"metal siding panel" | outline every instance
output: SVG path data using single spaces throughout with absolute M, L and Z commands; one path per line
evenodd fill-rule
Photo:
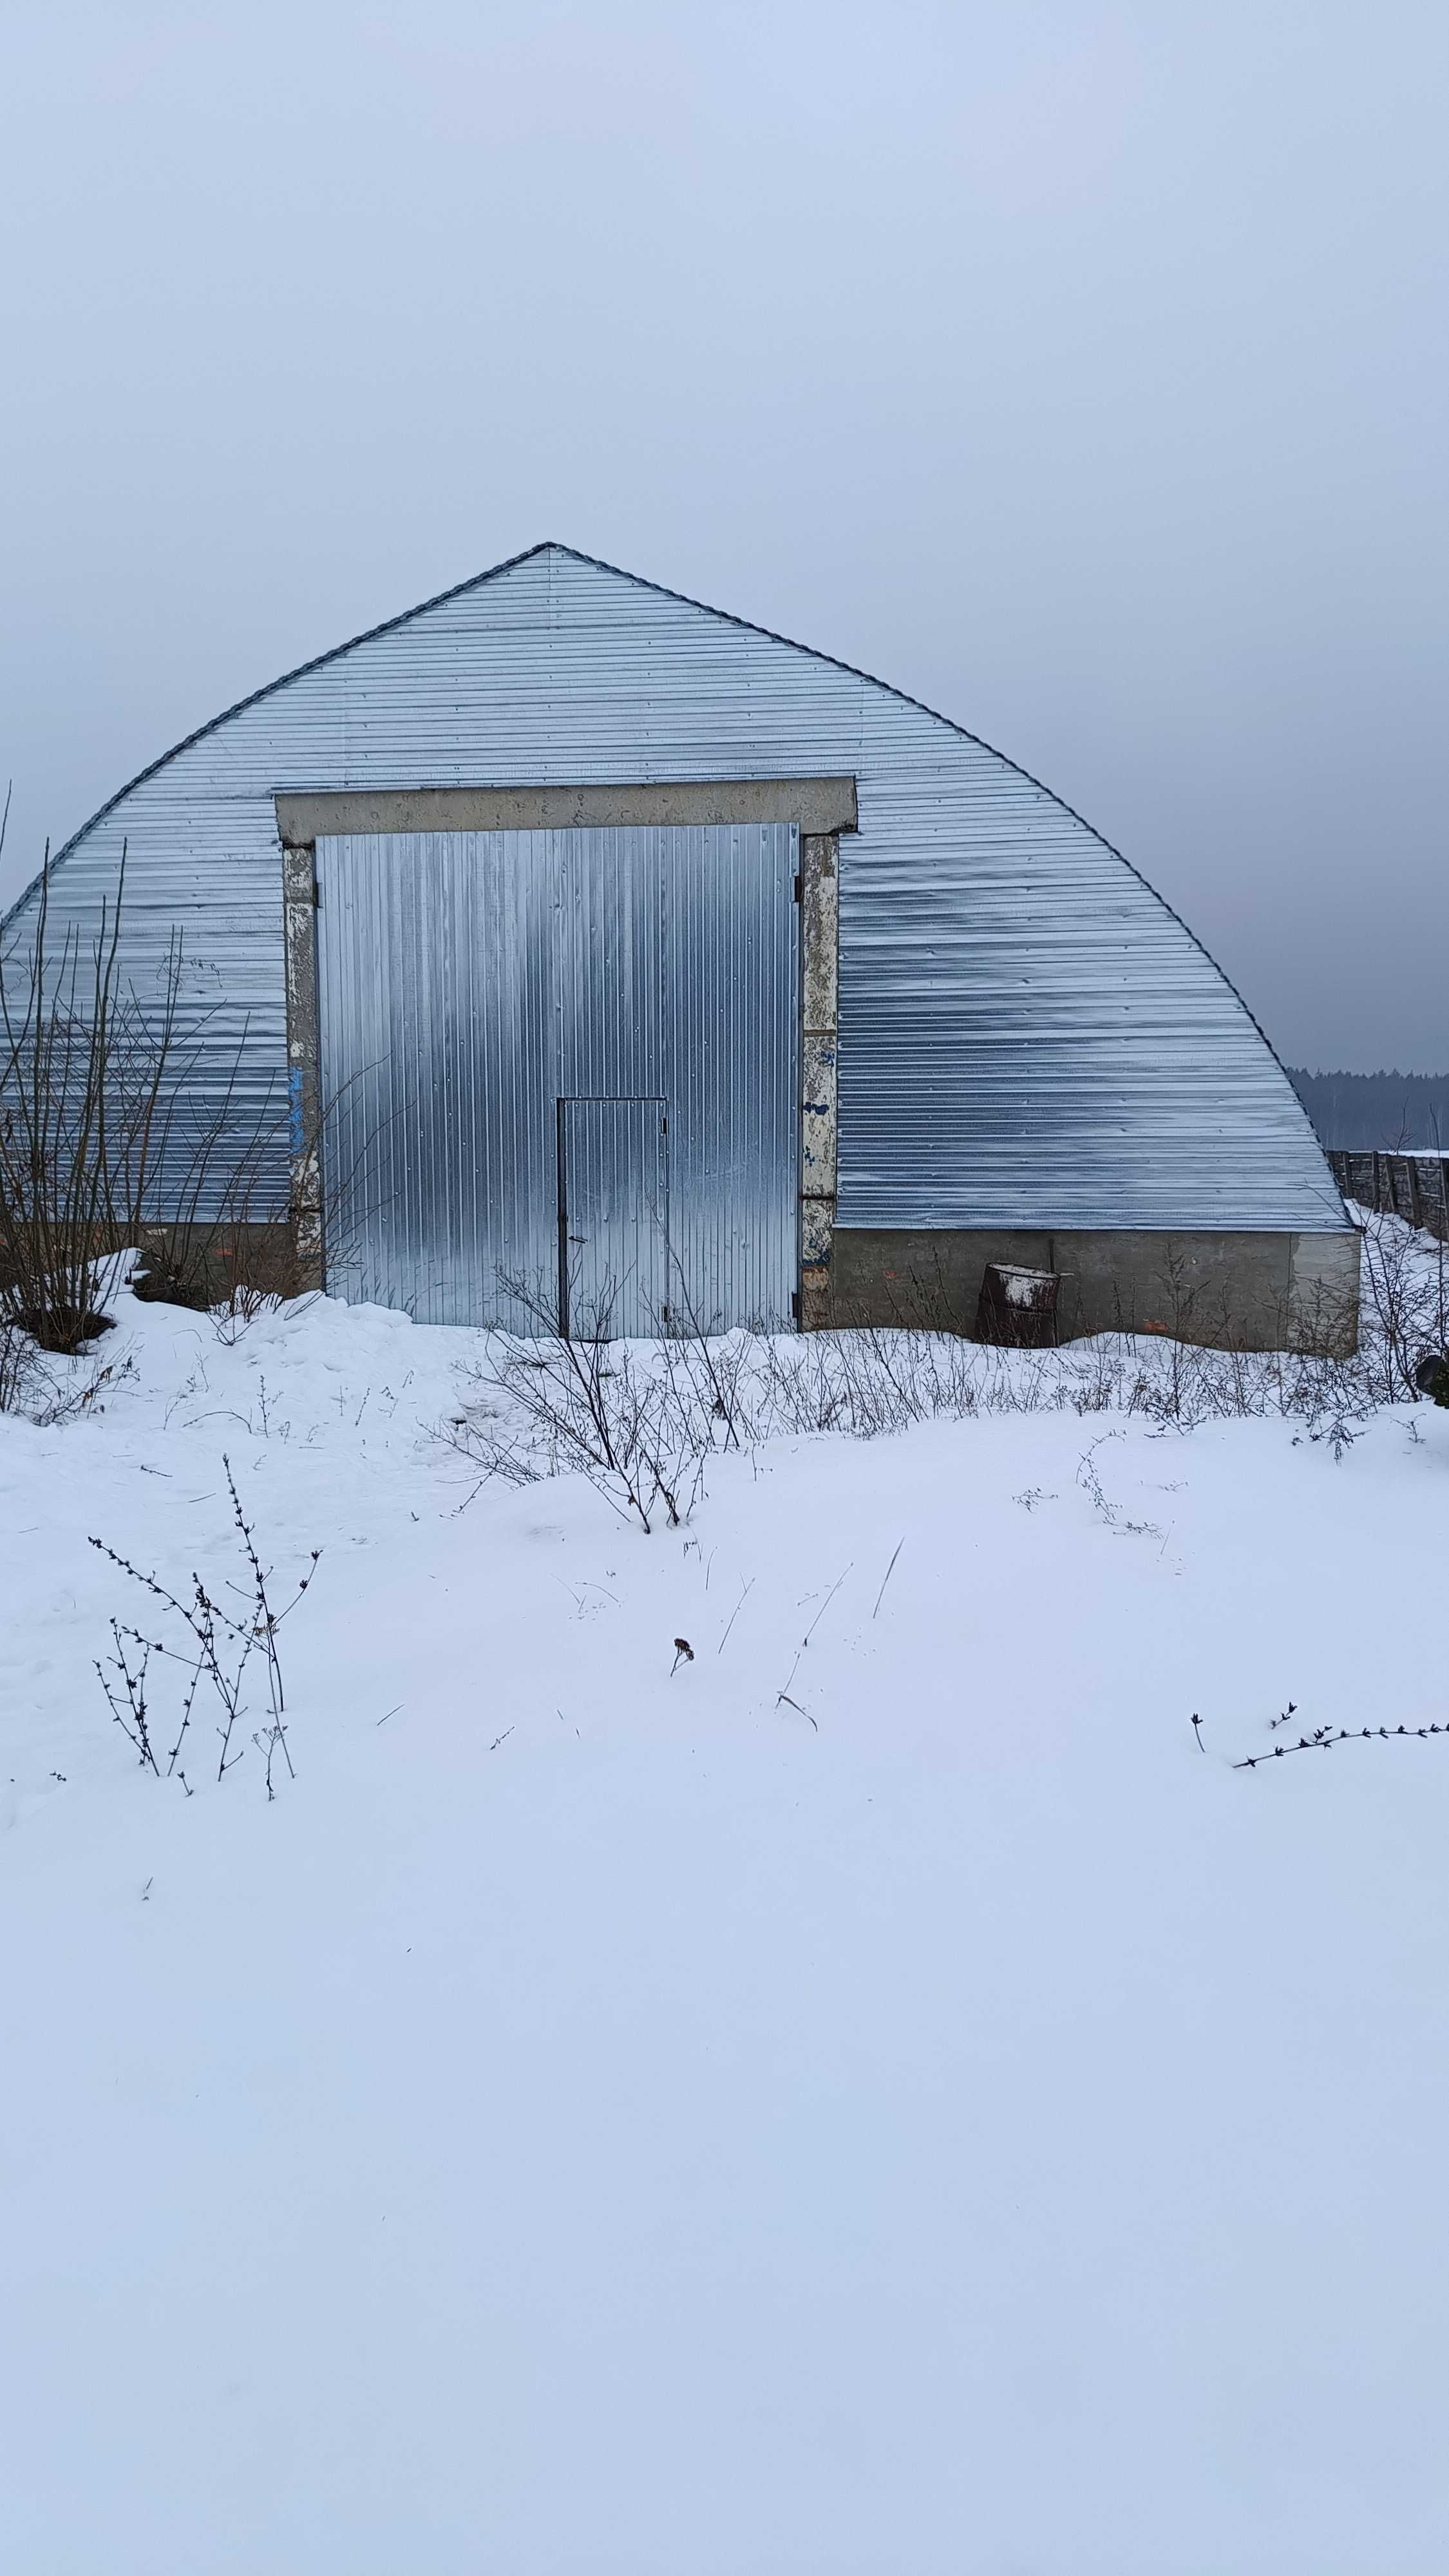
M 213 805 L 187 788 L 177 795 L 159 778 L 132 793 L 123 816 L 82 841 L 52 874 L 48 941 L 53 970 L 58 967 L 68 938 L 80 941 L 83 981 L 106 905 L 113 904 L 124 846 L 126 873 L 120 965 L 123 979 L 143 1004 L 161 1004 L 173 934 L 181 941 L 176 1040 L 179 1061 L 196 1064 L 173 1164 L 187 1161 L 188 1140 L 229 1101 L 242 1138 L 269 1131 L 271 1142 L 260 1177 L 260 1212 L 286 1208 L 289 1182 L 280 855 L 271 810 L 256 803 Z M 3 936 L 4 957 L 27 947 L 35 916 L 34 891 L 16 907 Z M 220 1172 L 201 1213 L 218 1213 L 225 1178 Z M 206 852 L 206 867 L 197 866 L 198 847 Z
M 658 1334 L 669 1303 L 667 1140 L 666 1105 L 662 1098 L 611 1097 L 568 1098 L 559 1103 L 560 1191 L 566 1178 L 566 1295 L 561 1282 L 560 1301 L 571 1335 L 584 1338 L 651 1337 Z
M 799 836 L 791 824 L 669 832 L 664 889 L 666 1019 L 663 1056 L 670 1104 L 672 1248 L 676 1297 L 705 1329 L 753 1321 L 777 1328 L 788 1324 L 798 1272 L 798 913 L 792 896 Z
M 139 783 L 72 845 L 53 882 L 53 919 L 91 926 L 129 837 L 127 965 L 143 989 L 154 983 L 172 921 L 185 929 L 188 1004 L 221 1079 L 228 1047 L 243 1042 L 245 1101 L 259 1105 L 284 1072 L 280 870 L 271 799 L 276 790 L 856 774 L 861 831 L 841 844 L 838 1221 L 851 1226 L 1341 1229 L 1344 1210 L 1304 1111 L 1246 1011 L 1193 938 L 1128 866 L 1069 811 L 983 744 L 863 676 L 561 550 L 548 548 L 356 645 L 238 710 Z M 500 1118 L 493 1160 L 463 1166 L 464 1130 L 456 1125 L 449 1223 L 461 1257 L 474 1261 L 497 1227 L 481 1202 L 504 1176 L 506 1130 L 531 1176 L 541 1147 Z M 410 936 L 406 909 L 374 919 L 374 938 Z

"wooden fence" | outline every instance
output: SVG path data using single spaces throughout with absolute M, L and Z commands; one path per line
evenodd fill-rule
M 1449 1241 L 1449 1158 L 1438 1154 L 1330 1149 L 1326 1155 L 1343 1195 L 1375 1211 L 1393 1213 L 1442 1240 Z

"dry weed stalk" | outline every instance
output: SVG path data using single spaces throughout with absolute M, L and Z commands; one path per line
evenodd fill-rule
M 185 1600 L 98 1537 L 88 1542 L 151 1597 L 174 1624 L 169 1635 L 158 1637 L 112 1618 L 112 1654 L 95 1666 L 114 1719 L 137 1750 L 138 1759 L 157 1776 L 177 1777 L 189 1796 L 192 1792 L 180 1762 L 200 1686 L 206 1681 L 217 1704 L 218 1781 L 243 1758 L 246 1745 L 233 1742 L 245 1715 L 243 1692 L 249 1670 L 260 1659 L 266 1677 L 267 1713 L 251 1741 L 263 1753 L 267 1799 L 274 1798 L 277 1757 L 294 1778 L 277 1631 L 308 1590 L 322 1551 L 315 1548 L 290 1600 L 274 1612 L 268 1590 L 270 1571 L 260 1563 L 253 1524 L 245 1516 L 228 1458 L 222 1457 L 236 1536 L 247 1572 L 247 1585 L 226 1584 L 241 1604 L 240 1610 L 227 1608 L 193 1571 L 190 1598 Z M 176 1732 L 162 1771 L 146 1689 L 152 1661 L 178 1666 L 183 1677 Z
M 1415 1726 L 1346 1728 L 1325 1725 L 1291 1743 L 1278 1742 L 1259 1755 L 1241 1758 L 1231 1766 L 1237 1770 L 1252 1770 L 1292 1753 L 1328 1749 L 1345 1742 L 1409 1739 L 1422 1739 L 1449 1733 L 1449 1722 L 1432 1722 Z

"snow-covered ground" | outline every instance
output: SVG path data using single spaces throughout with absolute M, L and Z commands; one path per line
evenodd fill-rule
M 229 1347 L 206 1319 L 121 1298 L 95 1402 L 64 1424 L 0 1418 L 4 1618 L 0 1649 L 0 2566 L 32 2576 L 1163 2576 L 1431 2576 L 1448 2566 L 1449 1741 L 1354 1741 L 1239 1771 L 1233 1763 L 1318 1725 L 1440 1725 L 1449 1715 L 1449 1411 L 1382 1411 L 1343 1450 L 1292 1421 L 1242 1418 L 1182 1430 L 1072 1408 L 932 1421 L 883 1440 L 795 1437 L 713 1458 L 689 1527 L 642 1537 L 580 1476 L 508 1488 L 439 1440 L 478 1338 L 323 1302 L 258 1319 Z M 200 1703 L 181 1785 L 140 1769 L 93 1675 L 113 1615 L 147 1625 L 148 1606 L 90 1535 L 184 1589 L 238 1578 L 223 1451 L 282 1594 L 320 1545 L 317 1580 L 281 1633 L 295 1776 L 268 1804 L 257 1743 L 221 1783 Z

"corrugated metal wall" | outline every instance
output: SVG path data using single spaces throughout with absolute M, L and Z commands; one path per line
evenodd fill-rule
M 951 724 L 857 673 L 557 547 L 546 547 L 362 640 L 236 709 L 136 784 L 73 843 L 55 880 L 55 909 L 88 919 L 128 837 L 132 894 L 129 951 L 142 978 L 156 974 L 171 921 L 183 924 L 193 1009 L 216 1005 L 218 1053 L 247 1015 L 249 1080 L 258 1091 L 284 1070 L 280 868 L 272 800 L 275 790 L 855 774 L 861 831 L 842 843 L 839 1223 L 867 1227 L 1241 1228 L 1339 1230 L 1345 1213 L 1304 1111 L 1247 1013 L 1203 951 L 1132 869 L 1044 789 Z
M 495 1321 L 521 1329 L 558 1310 L 561 1255 L 573 1327 L 652 1333 L 665 1310 L 716 1329 L 743 1322 L 788 1325 L 797 1277 L 798 995 L 797 831 L 784 825 L 353 836 L 317 842 L 319 977 L 332 1285 L 436 1322 Z M 567 1221 L 560 1246 L 561 1180 L 566 1184 Z

